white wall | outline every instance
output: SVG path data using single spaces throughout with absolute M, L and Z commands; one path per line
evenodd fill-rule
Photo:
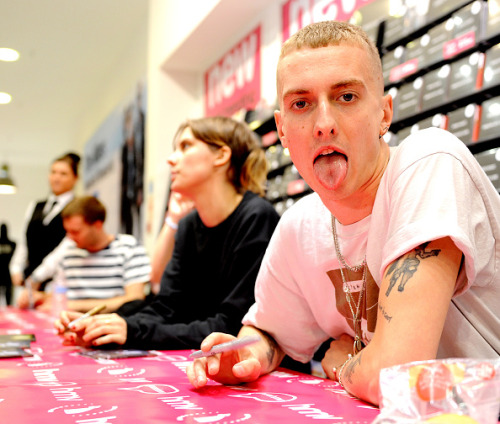
M 34 140 L 40 140 L 36 148 L 28 151 L 24 148 L 22 140 L 18 142 L 18 146 L 9 146 L 9 155 L 5 158 L 11 168 L 14 181 L 19 188 L 17 194 L 0 196 L 0 221 L 8 224 L 9 238 L 18 242 L 23 236 L 22 231 L 23 217 L 29 203 L 34 200 L 41 200 L 49 194 L 48 175 L 52 160 L 67 151 L 72 150 L 83 153 L 83 145 L 88 138 L 100 125 L 113 108 L 121 102 L 134 88 L 137 81 L 144 79 L 147 70 L 148 22 L 138 20 L 136 26 L 126 34 L 132 41 L 116 62 L 106 78 L 97 86 L 88 88 L 88 98 L 86 102 L 85 113 L 80 116 L 78 122 L 59 122 L 57 126 L 36 126 L 32 133 L 25 136 Z M 77 188 L 77 193 L 82 195 L 83 189 L 80 183 Z

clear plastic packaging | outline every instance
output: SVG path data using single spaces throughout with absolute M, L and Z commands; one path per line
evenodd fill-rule
M 372 424 L 413 424 L 434 423 L 457 424 L 498 424 L 500 405 L 500 359 L 477 359 L 451 358 L 440 360 L 414 362 L 384 369 L 380 372 L 380 404 L 381 412 Z

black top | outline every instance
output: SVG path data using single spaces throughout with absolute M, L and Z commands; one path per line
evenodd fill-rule
M 126 346 L 145 349 L 178 349 L 197 348 L 206 336 L 215 331 L 225 332 L 236 335 L 241 327 L 241 319 L 254 301 L 254 285 L 263 256 L 279 217 L 269 202 L 248 191 L 234 212 L 224 221 L 216 227 L 208 228 L 202 222 L 197 212 L 193 211 L 180 222 L 173 254 L 162 277 L 160 291 L 151 304 L 132 316 L 126 317 L 127 325 L 127 339 Z
M 43 211 L 46 201 L 36 203 L 33 214 L 27 228 L 26 234 L 28 258 L 28 263 L 23 273 L 26 279 L 41 263 L 45 257 L 57 247 L 64 237 L 66 233 L 64 229 L 61 214 L 56 215 L 46 226 L 43 222 Z

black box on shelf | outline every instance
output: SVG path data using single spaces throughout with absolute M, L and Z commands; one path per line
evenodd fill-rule
M 280 144 L 276 144 L 271 146 L 266 150 L 265 155 L 268 162 L 269 169 L 272 170 L 279 168 L 281 165 L 281 158 L 283 150 L 283 148 Z
M 408 127 L 401 129 L 397 134 L 397 144 L 400 144 L 406 137 L 419 131 L 426 128 L 435 127 L 439 128 L 446 129 L 447 123 L 447 119 L 446 115 L 440 114 L 436 114 L 424 119 Z
M 398 141 L 398 144 L 401 144 L 411 133 L 411 127 L 406 127 L 397 132 Z
M 407 34 L 418 30 L 428 23 L 427 17 L 429 10 L 430 3 L 432 3 L 432 0 L 405 0 L 404 3 L 405 12 L 403 16 L 405 23 L 405 30 Z
M 493 184 L 497 191 L 500 191 L 500 148 L 496 148 L 481 152 L 474 155 L 476 159 Z
M 456 12 L 452 15 L 453 23 L 453 30 L 452 39 L 444 46 L 444 59 L 451 58 L 462 52 L 466 51 L 475 47 L 478 42 L 482 38 L 486 17 L 486 7 L 484 1 L 474 1 L 474 2 Z
M 404 16 L 389 16 L 385 21 L 384 26 L 383 41 L 382 45 L 387 46 L 392 45 L 407 35 L 407 31 L 405 27 L 405 21 Z
M 478 139 L 480 115 L 481 108 L 476 104 L 470 104 L 466 106 L 455 110 L 448 113 L 448 130 L 461 140 L 467 145 L 475 143 Z
M 417 78 L 416 80 L 410 83 L 403 84 L 399 89 L 397 95 L 398 99 L 397 106 L 397 113 L 398 119 L 403 119 L 419 113 L 421 109 L 422 78 Z
M 479 134 L 479 140 L 482 141 L 498 138 L 500 141 L 500 96 L 486 100 L 482 103 L 481 118 Z
M 452 69 L 448 63 L 439 68 L 429 72 L 422 77 L 423 81 L 422 96 L 422 110 L 428 110 L 440 106 L 448 101 L 448 93 L 450 70 Z
M 453 21 L 450 17 L 450 19 L 437 25 L 429 30 L 422 38 L 422 42 L 425 48 L 422 60 L 426 67 L 442 61 L 444 57 L 444 48 L 452 38 L 453 25 Z
M 476 40 L 482 34 L 486 17 L 487 10 L 483 1 L 475 1 L 452 14 L 452 17 L 454 21 L 453 38 L 461 37 L 461 36 L 467 33 L 474 32 L 476 36 Z
M 424 119 L 414 124 L 411 128 L 411 133 L 427 128 L 436 127 L 436 128 L 447 129 L 447 116 L 443 114 L 439 113 Z
M 288 148 L 283 148 L 281 153 L 280 160 L 280 166 L 284 166 L 288 165 L 292 163 L 290 155 Z
M 361 26 L 373 42 L 377 44 L 379 28 L 382 21 L 389 15 L 390 7 L 390 0 L 375 0 L 363 6 L 356 10 L 349 21 L 354 24 Z
M 470 0 L 431 0 L 429 5 L 429 9 L 427 15 L 427 21 L 432 22 L 441 18 L 449 14 L 458 8 L 469 3 Z
M 481 89 L 485 57 L 483 53 L 475 52 L 470 55 L 452 63 L 449 81 L 449 88 L 448 92 L 449 100 L 456 100 L 472 94 Z
M 489 88 L 500 85 L 500 43 L 485 51 L 485 63 L 483 75 L 483 88 Z
M 280 174 L 273 178 L 268 180 L 267 183 L 267 187 L 266 198 L 271 202 L 282 197 L 285 193 L 282 190 L 282 186 L 283 176 Z
M 406 44 L 405 49 L 404 63 L 406 64 L 407 72 L 410 72 L 413 67 L 413 73 L 425 68 L 429 65 L 425 61 L 425 56 L 428 42 L 429 38 L 427 34 L 426 34 L 414 40 L 413 40 Z
M 399 139 L 397 134 L 392 132 L 393 131 L 388 131 L 383 137 L 384 141 L 390 146 L 397 146 L 399 143 Z
M 397 70 L 399 65 L 401 64 L 404 58 L 404 47 L 398 46 L 397 48 L 386 53 L 382 58 L 382 68 L 384 81 L 384 85 L 388 85 L 397 82 L 402 78 L 400 76 L 395 74 L 394 70 Z
M 499 35 L 500 35 L 500 0 L 487 0 L 487 18 L 484 33 L 484 39 L 490 39 Z

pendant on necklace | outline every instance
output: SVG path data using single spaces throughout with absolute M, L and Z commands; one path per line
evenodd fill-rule
M 355 338 L 353 346 L 353 350 L 355 355 L 363 349 L 363 344 L 359 336 L 356 335 Z

